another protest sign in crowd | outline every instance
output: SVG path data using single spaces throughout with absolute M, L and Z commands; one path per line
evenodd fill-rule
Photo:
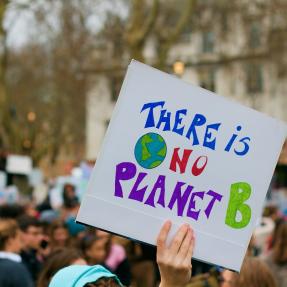
M 158 253 L 158 265 L 156 259 L 156 248 L 116 236 L 100 230 L 75 223 L 75 219 L 80 203 L 74 184 L 64 184 L 60 193 L 62 197 L 62 204 L 54 207 L 51 201 L 52 187 L 45 200 L 38 204 L 34 203 L 33 199 L 22 204 L 16 202 L 8 204 L 1 204 L 0 213 L 0 285 L 4 287 L 24 286 L 47 287 L 55 274 L 64 267 L 73 265 L 92 266 L 100 264 L 115 274 L 125 286 L 141 286 L 150 287 L 157 286 L 160 282 L 160 274 L 158 266 L 163 266 L 165 272 L 172 275 L 176 268 L 174 258 L 169 258 L 170 262 L 160 259 Z M 201 286 L 213 286 L 236 287 L 251 286 L 255 287 L 274 286 L 282 287 L 287 286 L 287 223 L 283 216 L 276 207 L 269 207 L 265 211 L 266 215 L 263 228 L 270 230 L 263 236 L 257 231 L 251 241 L 240 274 L 229 271 L 193 260 L 192 265 L 193 276 L 186 286 L 192 287 Z M 105 283 L 91 286 L 116 286 Z M 165 271 L 170 269 L 170 273 Z

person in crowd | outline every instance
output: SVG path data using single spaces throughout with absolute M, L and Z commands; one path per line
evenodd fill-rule
M 33 282 L 31 277 L 26 267 L 22 264 L 20 255 L 19 255 L 22 246 L 20 234 L 20 230 L 17 224 L 17 222 L 11 219 L 0 219 L 0 286 L 7 287 L 20 287 L 18 286 L 27 287 L 33 287 Z
M 84 237 L 84 233 L 86 229 L 85 226 L 82 225 L 75 222 L 76 218 L 80 205 L 78 195 L 77 197 L 75 186 L 71 184 L 65 184 L 63 188 L 63 205 L 61 209 L 60 214 L 61 219 L 63 219 L 67 226 L 70 235 L 76 239 L 76 240 L 80 240 Z
M 160 287 L 184 287 L 189 281 L 191 277 L 192 266 L 191 265 L 191 258 L 193 253 L 194 241 L 194 237 L 192 229 L 186 224 L 180 227 L 173 239 L 171 244 L 167 245 L 167 237 L 171 227 L 171 222 L 167 221 L 163 226 L 158 236 L 157 243 L 157 262 L 159 267 L 161 278 Z M 110 286 L 117 287 L 123 286 L 117 276 L 106 269 L 102 266 L 97 265 L 95 266 L 70 266 L 60 270 L 52 279 L 49 287 L 72 287 L 86 287 L 101 286 L 106 287 Z
M 67 183 L 67 184 L 64 185 L 63 190 L 63 204 L 61 214 L 61 218 L 65 221 L 70 217 L 76 217 L 77 211 L 78 213 L 79 205 L 80 205 L 78 195 L 77 197 L 75 186 Z
M 286 222 L 281 222 L 281 223 L 278 228 L 279 229 L 275 229 L 275 234 L 274 239 L 273 246 L 269 253 L 264 258 L 265 261 L 270 269 L 274 275 L 278 284 L 278 287 L 283 287 L 287 286 L 287 222 L 285 221 Z
M 87 265 L 87 263 L 82 254 L 79 250 L 70 248 L 60 248 L 52 252 L 45 263 L 45 265 L 39 276 L 38 282 L 37 283 L 37 287 L 48 287 L 52 277 L 61 269 L 68 266 L 73 265 Z
M 0 218 L 5 219 L 3 218 L 12 219 L 16 219 L 24 214 L 25 211 L 23 206 L 18 204 L 10 205 L 12 204 L 2 204 L 0 210 Z
M 93 234 L 90 234 L 83 238 L 81 242 L 81 249 L 85 257 L 85 258 L 90 265 L 100 264 L 104 264 L 105 260 L 107 256 L 106 241 L 99 237 Z
M 221 287 L 274 287 L 278 287 L 271 271 L 269 270 L 267 265 L 263 261 L 258 258 L 252 257 L 246 257 L 242 265 L 241 269 L 240 274 L 226 270 L 222 274 Z
M 114 243 L 112 240 L 112 234 L 100 230 L 96 230 L 96 236 L 102 240 L 104 241 L 106 252 L 106 257 L 104 262 L 104 266 L 116 275 L 117 275 L 120 280 L 124 285 L 129 286 L 131 282 L 131 274 L 129 262 L 127 258 L 126 252 L 123 246 L 119 244 Z
M 70 241 L 69 232 L 66 224 L 61 220 L 57 220 L 53 222 L 52 223 L 49 228 L 49 233 L 48 233 L 50 240 L 50 244 L 51 250 L 62 247 L 67 247 L 70 245 Z
M 75 240 L 79 240 L 80 241 L 86 234 L 86 226 L 83 225 L 76 222 L 75 223 L 76 217 L 74 216 L 70 216 L 66 219 L 65 223 L 68 229 L 69 233 Z
M 280 225 L 284 223 L 284 218 L 281 217 L 277 218 L 274 222 L 275 224 L 274 229 L 271 235 L 267 240 L 267 252 L 270 252 L 274 246 L 278 236 L 278 232 Z
M 123 286 L 117 277 L 108 270 L 101 265 L 89 266 L 84 266 L 74 265 L 61 269 L 52 279 L 49 287 L 82 287 L 119 287 Z
M 261 250 L 257 245 L 256 240 L 254 235 L 252 235 L 247 249 L 246 254 L 249 256 L 255 256 L 255 257 L 260 255 L 261 251 Z
M 25 215 L 22 215 L 18 220 L 19 225 L 22 232 L 21 234 L 21 238 L 23 245 L 21 254 L 22 260 L 24 264 L 29 271 L 34 281 L 36 281 L 39 273 L 42 267 L 43 260 L 39 253 L 41 250 L 41 243 L 44 239 L 42 227 L 38 220 L 36 218 Z
M 127 248 L 131 265 L 132 281 L 137 287 L 154 287 L 159 280 L 159 273 L 158 269 L 156 265 L 156 247 L 142 243 L 131 241 L 128 244 Z

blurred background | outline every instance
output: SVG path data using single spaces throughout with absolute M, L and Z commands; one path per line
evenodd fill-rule
M 118 96 L 127 67 L 132 58 L 148 64 L 179 77 L 188 82 L 212 91 L 286 122 L 287 116 L 287 0 L 196 0 L 19 0 L 0 0 L 0 202 L 3 206 L 19 204 L 28 212 L 39 219 L 43 210 L 60 210 L 64 205 L 63 190 L 71 185 L 79 200 L 85 189 Z M 268 217 L 273 216 L 284 218 L 287 214 L 287 143 L 285 142 L 269 190 L 263 214 Z M 265 242 L 265 232 L 260 244 Z

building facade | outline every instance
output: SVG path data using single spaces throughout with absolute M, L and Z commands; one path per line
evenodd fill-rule
M 230 10 L 218 15 L 207 5 L 201 12 L 201 19 L 198 27 L 189 29 L 189 27 L 184 31 L 177 44 L 173 46 L 169 54 L 168 63 L 171 72 L 189 83 L 205 88 L 271 116 L 287 122 L 287 22 L 283 14 L 277 11 L 265 10 L 259 10 L 250 5 L 247 10 Z M 87 103 L 87 125 L 86 152 L 87 158 L 92 159 L 96 158 L 116 100 L 113 89 L 105 76 L 99 74 L 92 76 L 92 83 Z M 145 48 L 145 58 L 148 63 L 152 63 L 155 56 L 155 44 L 151 36 Z M 124 62 L 122 67 L 127 67 L 128 62 Z

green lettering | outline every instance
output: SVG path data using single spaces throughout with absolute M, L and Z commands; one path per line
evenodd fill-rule
M 234 228 L 238 229 L 246 227 L 249 223 L 251 218 L 251 210 L 250 206 L 244 203 L 247 199 L 248 200 L 251 194 L 251 187 L 248 183 L 244 182 L 238 182 L 231 185 L 229 202 L 225 220 L 225 224 L 226 224 L 231 227 Z M 240 221 L 236 221 L 236 217 L 238 210 L 241 214 L 241 219 Z

